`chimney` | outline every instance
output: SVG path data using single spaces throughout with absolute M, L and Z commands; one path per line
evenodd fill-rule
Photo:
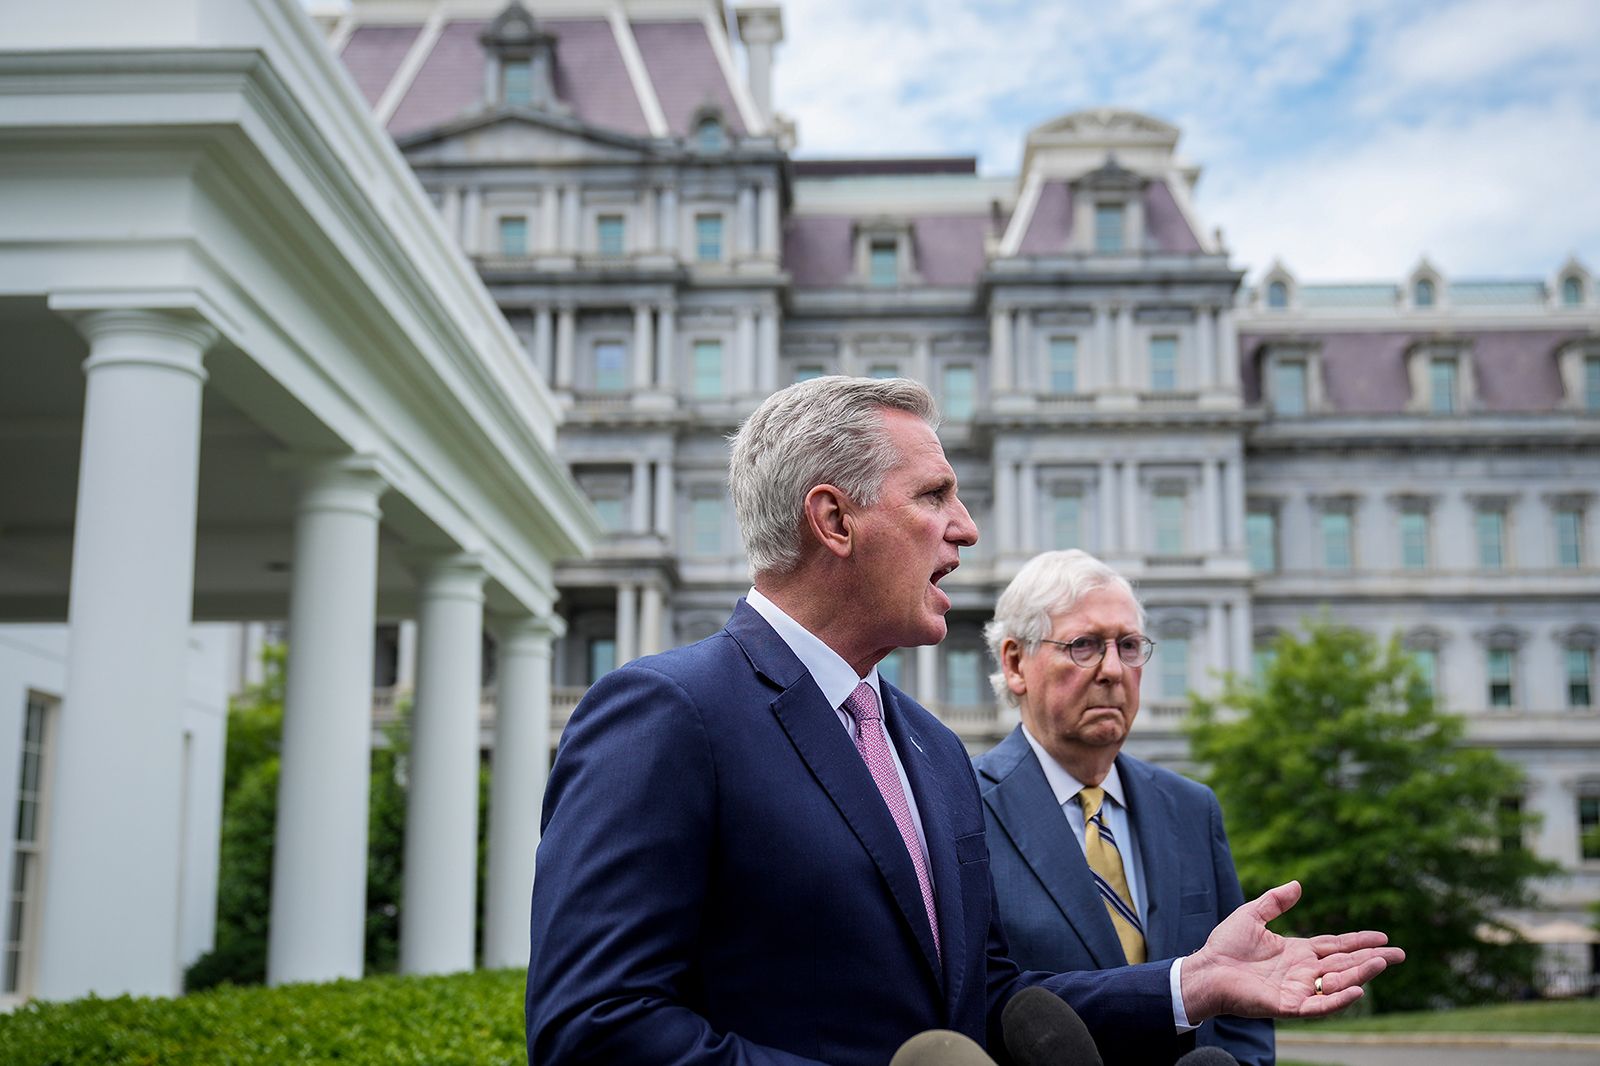
M 735 11 L 740 38 L 744 43 L 748 60 L 748 82 L 756 106 L 769 128 L 774 120 L 772 101 L 772 71 L 774 46 L 783 40 L 783 28 L 780 8 L 775 4 L 748 4 L 739 6 Z

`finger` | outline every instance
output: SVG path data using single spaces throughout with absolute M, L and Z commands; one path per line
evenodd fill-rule
M 1254 906 L 1262 922 L 1271 922 L 1295 905 L 1301 897 L 1301 887 L 1299 881 L 1292 881 L 1268 890 L 1254 901 Z
M 1321 978 L 1321 990 L 1324 997 L 1336 994 L 1364 984 L 1376 977 L 1387 968 L 1387 960 L 1381 957 L 1374 957 L 1362 961 L 1355 965 L 1324 973 Z
M 1387 934 L 1372 929 L 1363 931 L 1339 934 L 1322 934 L 1309 938 L 1309 944 L 1319 956 L 1324 957 L 1337 953 L 1380 947 L 1387 944 Z
M 1328 993 L 1326 979 L 1324 980 L 1324 994 L 1306 997 L 1295 1012 L 1296 1016 L 1306 1018 L 1319 1017 L 1334 1013 L 1356 1003 L 1364 994 L 1364 990 L 1358 985 L 1342 989 L 1336 992 Z
M 1386 964 L 1397 964 L 1404 961 L 1404 952 L 1398 948 L 1385 947 L 1381 948 L 1362 949 L 1354 952 L 1334 954 L 1322 957 L 1318 961 L 1320 972 L 1325 974 L 1361 965 L 1373 958 L 1383 958 Z

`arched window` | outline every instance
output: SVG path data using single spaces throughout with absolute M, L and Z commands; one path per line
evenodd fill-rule
M 694 130 L 694 144 L 699 150 L 707 152 L 716 152 L 724 150 L 726 146 L 726 135 L 721 121 L 716 116 L 708 115 L 698 121 Z
M 1573 307 L 1580 306 L 1583 301 L 1583 288 L 1581 279 L 1575 276 L 1569 276 L 1562 281 L 1562 306 Z
M 1431 280 L 1424 278 L 1416 281 L 1414 288 L 1413 301 L 1415 307 L 1432 307 L 1435 302 L 1435 286 Z
M 1283 309 L 1288 307 L 1288 289 L 1284 282 L 1275 280 L 1269 284 L 1267 291 L 1267 306 L 1272 309 Z

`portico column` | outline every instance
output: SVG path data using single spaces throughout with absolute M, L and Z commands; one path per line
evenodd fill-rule
M 759 201 L 758 253 L 761 258 L 771 260 L 778 259 L 778 233 L 780 222 L 777 188 L 774 184 L 764 184 L 759 187 L 758 197 Z
M 468 256 L 478 255 L 482 250 L 480 241 L 482 208 L 482 189 L 476 186 L 466 188 L 463 200 L 460 237 L 461 247 Z
M 1214 389 L 1218 380 L 1216 362 L 1216 310 L 1210 307 L 1203 307 L 1199 309 L 1197 328 L 1197 340 L 1200 386 L 1202 390 Z
M 553 311 L 547 306 L 537 308 L 535 315 L 535 326 L 533 344 L 534 363 L 542 380 L 554 384 L 554 320 Z
M 582 250 L 582 243 L 580 233 L 580 207 L 581 195 L 580 188 L 574 184 L 563 188 L 562 201 L 562 222 L 561 251 L 576 254 Z
M 615 643 L 616 665 L 620 666 L 638 657 L 637 594 L 636 586 L 632 584 L 620 584 L 617 589 L 616 612 L 616 628 Z
M 1002 557 L 1015 549 L 1015 512 L 1016 478 L 1014 464 L 1008 459 L 997 460 L 994 493 L 994 515 L 997 532 L 996 555 Z
M 1123 538 L 1123 550 L 1129 554 L 1142 557 L 1148 553 L 1140 538 L 1141 534 L 1139 516 L 1140 497 L 1138 475 L 1138 463 L 1132 460 L 1126 460 L 1123 465 L 1123 481 L 1122 492 L 1123 514 L 1122 534 Z
M 553 184 L 541 187 L 540 202 L 540 223 L 539 250 L 549 254 L 561 251 L 560 228 L 560 209 L 561 189 Z
M 1221 680 L 1212 675 L 1226 673 L 1232 669 L 1228 654 L 1227 614 L 1224 602 L 1214 601 L 1207 607 L 1207 643 L 1209 648 L 1204 675 L 1198 687 L 1202 692 L 1215 693 L 1220 690 Z
M 737 194 L 735 244 L 738 259 L 748 259 L 753 252 L 756 223 L 755 192 L 753 187 L 747 184 L 739 187 Z
M 662 632 L 662 619 L 664 603 L 663 590 L 654 585 L 646 584 L 640 589 L 640 606 L 638 650 L 640 656 L 656 654 L 663 650 Z
M 938 680 L 937 676 L 938 662 L 936 645 L 922 645 L 915 648 L 916 685 L 915 698 L 927 707 L 938 702 Z
M 529 896 L 534 875 L 534 854 L 539 835 L 540 804 L 549 768 L 552 640 L 564 628 L 559 619 L 526 616 L 504 620 L 494 627 L 498 654 L 498 689 L 492 761 L 488 833 L 489 845 L 484 938 L 484 965 L 492 969 L 527 965 L 529 946 Z
M 736 395 L 742 397 L 752 396 L 756 388 L 755 365 L 756 356 L 755 323 L 754 309 L 744 305 L 736 310 Z
M 1219 547 L 1219 531 L 1223 507 L 1218 470 L 1219 463 L 1205 457 L 1201 462 L 1202 486 L 1202 513 L 1203 527 L 1200 547 L 1202 552 L 1209 554 L 1217 551 Z
M 1243 525 L 1245 509 L 1245 494 L 1242 459 L 1231 458 L 1220 461 L 1223 490 L 1223 520 L 1221 526 L 1223 548 L 1229 552 L 1243 549 Z
M 203 354 L 217 339 L 216 330 L 195 319 L 145 311 L 94 311 L 76 322 L 89 344 L 70 580 L 64 702 L 58 717 L 48 848 L 36 993 L 47 1000 L 124 994 L 173 995 L 179 992 L 178 924 L 183 748 L 180 714 L 185 698 L 193 582 Z
M 1099 555 L 1117 554 L 1114 549 L 1115 533 L 1114 529 L 1115 523 L 1114 507 L 1116 498 L 1115 481 L 1115 467 L 1111 460 L 1101 460 L 1099 470 L 1098 495 L 1098 513 L 1099 543 L 1096 550 Z
M 678 246 L 678 218 L 677 191 L 673 186 L 661 189 L 661 203 L 658 218 L 662 249 L 672 255 L 678 255 L 680 250 Z
M 661 461 L 656 463 L 655 501 L 653 520 L 653 531 L 662 538 L 664 543 L 670 546 L 673 526 L 673 497 L 674 467 L 670 461 Z
M 778 369 L 778 312 L 773 308 L 761 308 L 757 321 L 757 365 L 756 386 L 758 395 L 765 396 L 776 390 Z
M 1112 358 L 1114 380 L 1116 384 L 1138 390 L 1145 377 L 1137 370 L 1137 364 L 1133 350 L 1133 333 L 1132 328 L 1133 308 L 1125 305 L 1117 309 L 1115 350 Z
M 289 642 L 273 867 L 268 962 L 269 984 L 361 977 L 364 966 L 368 810 L 372 701 L 372 669 L 380 497 L 387 485 L 370 459 L 345 458 L 320 461 L 303 472 L 295 523 L 289 615 Z
M 675 307 L 670 304 L 664 304 L 659 309 L 656 336 L 656 352 L 655 381 L 660 388 L 669 391 L 675 391 L 675 370 L 673 356 L 675 341 Z
M 1020 518 L 1018 544 L 1019 550 L 1030 556 L 1038 551 L 1038 531 L 1037 508 L 1039 489 L 1036 463 L 1029 461 L 1020 464 L 1020 481 L 1019 488 Z M 1051 548 L 1060 547 L 1052 543 Z
M 991 337 L 990 341 L 991 361 L 991 391 L 997 395 L 1011 390 L 1011 336 L 1012 330 L 1010 309 L 1001 308 L 991 311 Z
M 575 327 L 576 311 L 570 306 L 564 306 L 559 309 L 556 319 L 555 358 L 555 388 L 559 390 L 571 390 L 573 383 L 575 352 Z
M 1239 393 L 1239 359 L 1233 309 L 1225 307 L 1217 311 L 1216 320 L 1218 385 L 1222 390 L 1235 394 Z
M 643 533 L 649 531 L 651 527 L 649 512 L 652 500 L 649 482 L 651 464 L 648 460 L 640 459 L 632 463 L 629 532 L 634 533 Z
M 458 972 L 473 969 L 475 941 L 479 707 L 481 698 L 481 662 L 485 573 L 476 556 L 458 553 L 426 561 L 418 568 L 419 674 L 412 719 L 400 940 L 400 971 L 409 974 Z
M 1229 617 L 1231 628 L 1232 661 L 1231 669 L 1242 677 L 1248 677 L 1253 665 L 1253 645 L 1251 611 L 1249 597 L 1244 597 L 1232 603 Z
M 634 309 L 633 368 L 633 384 L 635 389 L 641 391 L 650 389 L 653 384 L 654 343 L 652 333 L 652 308 L 646 304 L 637 304 Z
M 920 335 L 915 338 L 913 349 L 913 369 L 912 376 L 918 381 L 926 384 L 932 382 L 932 340 L 926 335 Z

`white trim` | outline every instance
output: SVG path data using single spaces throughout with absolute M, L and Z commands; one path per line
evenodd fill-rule
M 769 132 L 766 121 L 757 108 L 746 84 L 737 71 L 726 34 L 726 27 L 710 9 L 702 11 L 701 19 L 720 68 L 731 91 L 748 135 L 755 136 L 766 136 Z
M 418 72 L 432 51 L 445 25 L 446 15 L 445 9 L 441 7 L 430 14 L 419 34 L 382 95 L 373 109 L 373 119 L 381 129 L 386 127 L 411 87 Z
M 358 26 L 358 22 L 353 9 L 346 9 L 339 16 L 331 30 L 327 39 L 327 44 L 330 51 L 337 57 L 341 55 L 342 51 Z M 315 15 L 314 10 L 311 14 Z
M 1042 191 L 1044 180 L 1042 173 L 1036 170 L 1028 175 L 1022 191 L 999 248 L 999 256 L 1008 257 L 1017 255 L 1021 241 L 1031 220 Z
M 607 17 L 630 80 L 652 137 L 664 138 L 670 135 L 670 130 L 633 34 L 630 23 L 619 0 L 608 6 Z

